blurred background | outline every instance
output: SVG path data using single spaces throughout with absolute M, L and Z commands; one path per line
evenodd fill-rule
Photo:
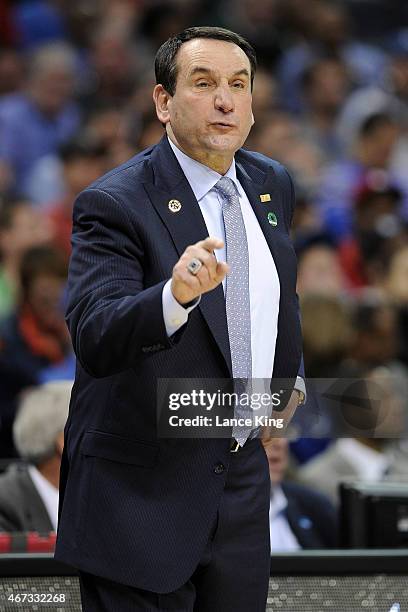
M 33 0 L 26 2 L 0 0 L 0 462 L 0 531 L 55 530 L 59 461 L 62 448 L 61 432 L 75 366 L 69 337 L 64 321 L 64 290 L 70 251 L 71 216 L 75 195 L 102 174 L 162 138 L 163 130 L 156 118 L 152 101 L 154 55 L 162 41 L 191 25 L 220 25 L 241 33 L 255 46 L 259 62 L 253 95 L 255 124 L 245 146 L 278 160 L 288 168 L 295 182 L 297 203 L 292 233 L 299 264 L 298 286 L 303 324 L 306 376 L 315 378 L 364 377 L 382 385 L 385 409 L 408 416 L 408 3 L 404 0 L 120 0 Z M 282 549 L 336 546 L 338 483 L 349 478 L 373 482 L 408 482 L 408 441 L 363 435 L 339 439 L 299 436 L 295 426 L 290 443 L 279 439 L 269 457 L 272 485 L 271 522 L 276 521 L 276 534 L 283 533 Z M 41 526 L 16 515 L 18 479 L 28 477 L 23 464 L 29 463 L 28 481 L 43 502 Z M 50 420 L 55 402 L 55 427 L 44 427 Z M 301 418 L 309 419 L 306 407 Z

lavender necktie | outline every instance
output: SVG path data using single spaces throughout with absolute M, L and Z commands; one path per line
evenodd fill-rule
M 225 229 L 227 261 L 230 266 L 230 272 L 226 278 L 226 312 L 232 364 L 232 372 L 235 383 L 234 388 L 237 393 L 244 391 L 248 394 L 250 387 L 248 383 L 252 375 L 251 335 L 249 280 L 249 258 L 246 232 L 237 190 L 233 180 L 227 177 L 222 177 L 214 187 L 221 194 L 223 203 L 222 208 Z M 242 446 L 249 437 L 252 427 L 233 427 L 232 435 Z M 234 410 L 234 417 L 247 418 L 252 416 L 251 406 L 243 406 L 238 402 Z

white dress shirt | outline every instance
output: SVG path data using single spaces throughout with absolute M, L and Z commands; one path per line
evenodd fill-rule
M 271 491 L 270 508 L 269 515 L 271 552 L 288 552 L 301 549 L 301 547 L 289 524 L 284 511 L 288 504 L 287 499 L 281 487 L 282 486 L 272 486 Z
M 249 280 L 252 364 L 252 377 L 256 379 L 270 379 L 272 375 L 278 327 L 280 288 L 279 278 L 272 255 L 251 205 L 236 175 L 235 159 L 225 176 L 231 178 L 237 187 L 247 236 L 249 259 Z M 220 238 L 225 242 L 225 231 L 222 210 L 222 197 L 214 187 L 222 175 L 186 155 L 169 139 L 169 142 L 197 200 L 210 236 Z M 163 313 L 167 332 L 169 337 L 187 322 L 189 312 L 198 304 L 186 309 L 177 302 L 172 294 L 169 280 L 163 290 Z M 216 260 L 226 261 L 226 247 L 215 251 Z M 222 285 L 225 291 L 225 278 Z
M 58 502 L 59 496 L 58 491 L 39 471 L 34 465 L 28 465 L 28 471 L 35 487 L 44 504 L 54 529 L 57 532 Z
M 375 482 L 382 479 L 384 474 L 389 466 L 390 460 L 387 455 L 369 447 L 352 438 L 342 438 L 336 441 L 338 449 L 348 462 L 352 464 L 357 473 L 359 478 L 366 481 Z

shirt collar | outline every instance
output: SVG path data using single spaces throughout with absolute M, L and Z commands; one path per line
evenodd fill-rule
M 54 530 L 57 531 L 58 501 L 58 489 L 51 484 L 34 465 L 29 465 L 28 470 L 34 485 L 44 505 Z
M 198 202 L 214 187 L 222 175 L 201 163 L 188 156 L 168 138 L 169 143 L 192 189 Z M 224 176 L 232 179 L 237 187 L 239 195 L 242 196 L 242 189 L 237 178 L 236 173 L 235 159 L 233 159 L 230 167 Z
M 58 495 L 58 490 L 43 476 L 36 466 L 31 464 L 28 466 L 28 470 L 32 478 L 41 490 L 43 492 L 50 495 Z

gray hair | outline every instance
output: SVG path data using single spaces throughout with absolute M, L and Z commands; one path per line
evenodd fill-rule
M 76 57 L 74 49 L 68 44 L 60 42 L 53 42 L 41 46 L 35 51 L 29 62 L 29 75 L 31 79 L 41 76 L 45 73 L 56 68 L 63 70 L 74 75 L 76 64 Z
M 37 466 L 52 456 L 55 451 L 55 442 L 58 434 L 63 431 L 68 415 L 69 403 L 72 386 L 72 381 L 54 381 L 42 385 L 27 392 L 23 397 L 20 403 L 16 417 L 13 424 L 13 435 L 15 446 L 21 458 Z

